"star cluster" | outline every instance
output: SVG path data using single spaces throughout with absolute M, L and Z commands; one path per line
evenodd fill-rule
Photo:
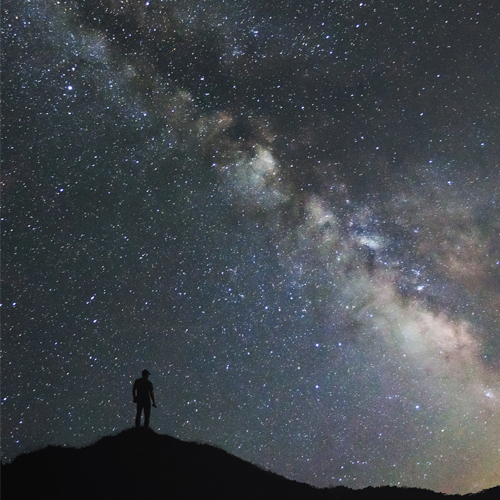
M 413 1 L 247 1 L 26 0 L 3 2 L 2 141 L 2 461 L 48 444 L 82 446 L 133 425 L 132 383 L 144 367 L 151 371 L 158 408 L 152 412 L 152 426 L 158 432 L 211 443 L 287 477 L 321 486 L 404 485 L 451 493 L 469 493 L 500 484 L 500 349 L 499 324 L 500 288 L 499 45 L 500 13 L 495 2 Z

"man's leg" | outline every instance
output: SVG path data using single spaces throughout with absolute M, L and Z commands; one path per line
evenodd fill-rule
M 144 427 L 149 427 L 149 423 L 151 410 L 151 404 L 149 401 L 146 403 L 144 403 L 144 410 L 145 416 Z
M 138 429 L 140 426 L 141 415 L 143 407 L 143 403 L 139 401 L 138 403 L 137 401 L 137 409 L 135 425 Z

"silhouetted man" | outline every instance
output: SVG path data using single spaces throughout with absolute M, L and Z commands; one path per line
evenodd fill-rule
M 133 393 L 133 401 L 137 403 L 137 410 L 135 426 L 139 429 L 142 411 L 144 408 L 144 427 L 149 427 L 150 414 L 151 410 L 151 400 L 152 400 L 154 408 L 157 408 L 154 395 L 152 382 L 148 380 L 150 373 L 148 370 L 142 370 L 142 378 L 135 380 L 132 391 Z

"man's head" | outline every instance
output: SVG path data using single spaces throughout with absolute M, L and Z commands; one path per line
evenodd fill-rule
M 150 373 L 149 371 L 145 369 L 145 370 L 142 371 L 142 377 L 147 378 L 149 377 Z

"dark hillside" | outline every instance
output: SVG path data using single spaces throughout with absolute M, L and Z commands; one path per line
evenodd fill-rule
M 257 499 L 276 498 L 296 499 L 379 498 L 383 495 L 384 500 L 399 498 L 437 498 L 443 495 L 427 491 L 397 488 L 370 488 L 363 490 L 353 490 L 343 487 L 321 490 L 305 484 L 289 480 L 237 458 L 213 446 L 183 441 L 145 429 L 130 429 L 111 437 L 106 437 L 94 444 L 82 449 L 51 447 L 17 457 L 11 464 L 2 465 L 2 499 L 62 499 L 67 500 L 90 499 L 134 499 L 143 497 L 176 499 L 205 498 Z M 477 495 L 480 499 L 498 497 L 499 488 Z

